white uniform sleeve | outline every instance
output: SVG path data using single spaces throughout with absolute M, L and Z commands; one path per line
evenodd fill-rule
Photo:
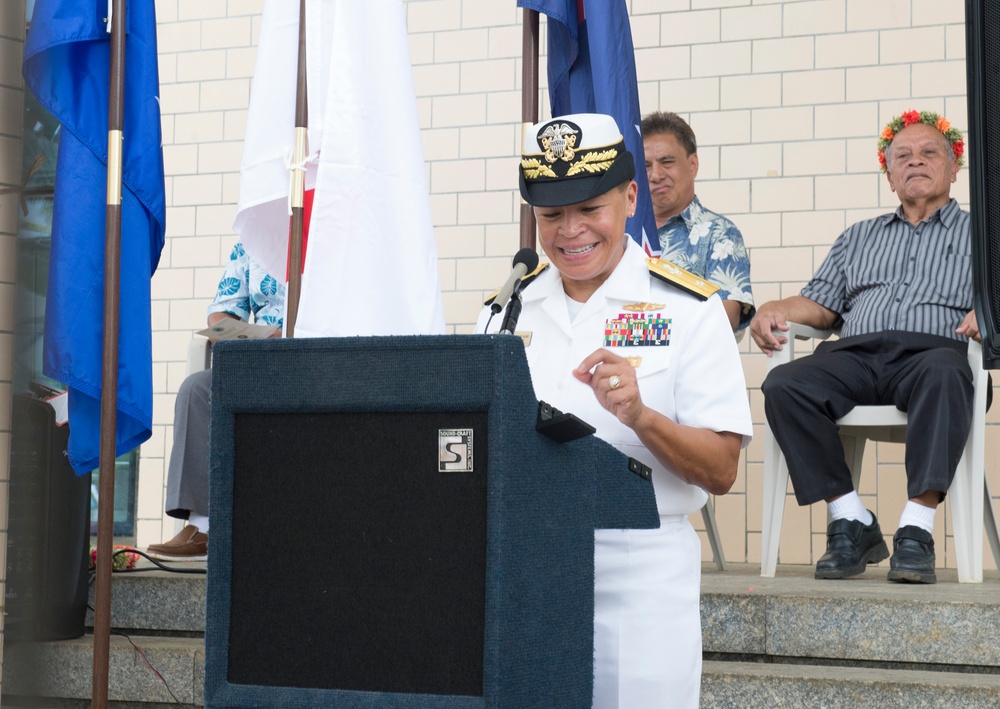
M 718 431 L 730 431 L 743 436 L 743 448 L 749 444 L 752 434 L 752 424 L 746 387 L 739 351 L 723 307 L 717 296 L 696 305 L 692 312 L 692 326 L 685 331 L 678 364 L 678 376 L 675 382 L 675 411 L 677 424 Z

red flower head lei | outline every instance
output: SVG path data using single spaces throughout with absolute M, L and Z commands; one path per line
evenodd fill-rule
M 964 142 L 961 134 L 957 129 L 953 128 L 948 120 L 934 112 L 928 111 L 918 112 L 914 110 L 909 110 L 894 118 L 884 127 L 878 142 L 878 159 L 883 173 L 887 171 L 886 150 L 898 133 L 906 127 L 916 123 L 922 123 L 932 126 L 941 132 L 950 143 L 955 160 L 959 166 L 964 165 Z

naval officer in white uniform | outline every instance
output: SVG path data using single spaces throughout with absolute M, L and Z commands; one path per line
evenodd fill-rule
M 597 530 L 595 544 L 595 676 L 593 706 L 598 709 L 630 709 L 698 707 L 702 658 L 699 600 L 701 545 L 686 516 L 701 509 L 709 493 L 726 494 L 735 482 L 740 451 L 750 440 L 752 426 L 741 362 L 724 308 L 711 285 L 665 262 L 650 259 L 625 232 L 626 218 L 634 213 L 637 196 L 634 161 L 613 118 L 597 114 L 573 114 L 540 123 L 526 133 L 520 170 L 520 194 L 534 208 L 542 250 L 549 261 L 522 287 L 523 307 L 516 331 L 525 338 L 527 356 L 537 397 L 594 425 L 600 438 L 651 466 L 661 525 L 657 530 Z M 501 321 L 484 309 L 476 332 L 496 332 Z

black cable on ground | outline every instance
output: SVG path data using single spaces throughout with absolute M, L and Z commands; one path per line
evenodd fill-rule
M 112 558 L 116 555 L 128 552 L 137 554 L 153 564 L 160 570 L 176 573 L 205 575 L 208 569 L 192 568 L 180 568 L 168 566 L 150 556 L 146 553 L 133 548 L 117 550 L 113 553 Z M 144 568 L 125 569 L 112 572 L 114 573 L 131 573 L 156 570 L 158 569 Z M 177 563 L 188 563 L 186 562 L 174 562 Z
M 116 556 L 125 553 L 135 553 L 155 565 L 156 568 L 145 567 L 128 569 L 112 570 L 113 574 L 146 572 L 160 570 L 166 571 L 174 573 L 203 575 L 207 574 L 207 569 L 195 568 L 179 568 L 166 565 L 151 557 L 146 553 L 134 548 L 118 549 L 112 555 L 112 559 Z M 91 581 L 93 580 L 94 570 L 90 569 Z
M 146 666 L 163 685 L 175 703 L 180 704 L 182 703 L 173 692 L 170 687 L 166 679 L 152 664 L 148 659 L 142 649 L 131 639 L 129 635 L 113 627 L 109 629 L 111 634 L 117 635 L 125 638 L 139 655 Z M 93 608 L 88 603 L 88 609 L 95 613 Z

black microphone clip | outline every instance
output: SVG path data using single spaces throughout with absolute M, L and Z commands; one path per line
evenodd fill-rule
M 511 296 L 506 307 L 505 315 L 500 328 L 500 334 L 515 334 L 515 328 L 521 312 L 523 302 L 521 294 L 521 283 L 519 282 Z

